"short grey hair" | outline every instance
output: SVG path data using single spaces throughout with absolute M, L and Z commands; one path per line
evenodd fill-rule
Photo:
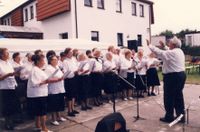
M 181 40 L 179 39 L 175 36 L 168 41 L 173 44 L 178 48 L 181 48 L 182 44 Z

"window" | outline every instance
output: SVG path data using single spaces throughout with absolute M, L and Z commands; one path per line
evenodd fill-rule
M 97 0 L 97 7 L 100 9 L 104 9 L 104 0 Z
M 68 39 L 68 33 L 67 32 L 65 33 L 61 33 L 60 36 L 61 39 Z
M 144 17 L 144 5 L 141 5 L 140 3 L 140 17 Z
M 11 26 L 10 19 L 9 17 L 7 21 L 9 22 L 7 22 L 9 26 L 10 24 Z
M 187 44 L 190 46 L 192 46 L 192 36 L 187 36 L 188 39 Z
M 99 32 L 97 31 L 91 31 L 91 40 L 94 41 L 99 41 Z
M 138 46 L 142 46 L 142 35 L 138 34 L 140 35 L 137 35 L 138 41 Z
M 92 7 L 92 0 L 84 0 L 84 4 L 85 6 L 89 6 Z
M 118 46 L 123 46 L 123 33 L 117 33 L 117 40 Z
M 7 21 L 5 19 L 4 21 L 4 25 L 7 25 Z
M 121 14 L 122 10 L 122 4 L 121 0 L 116 0 L 116 12 L 120 12 Z
M 28 11 L 29 10 L 25 9 L 25 21 L 28 21 Z
M 33 19 L 34 17 L 34 10 L 33 6 L 30 6 L 30 19 Z
M 137 7 L 136 9 L 136 3 L 133 2 L 131 3 L 132 7 L 132 15 L 135 15 L 136 17 L 137 13 L 137 9 L 136 11 Z

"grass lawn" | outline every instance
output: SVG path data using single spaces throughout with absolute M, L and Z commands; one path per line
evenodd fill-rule
M 200 74 L 198 72 L 194 72 L 194 73 L 187 74 L 187 78 L 186 83 L 191 84 L 199 84 L 200 86 Z M 163 77 L 161 71 L 158 72 L 158 73 L 160 81 L 164 80 L 163 79 Z M 178 79 L 177 80 L 178 82 Z

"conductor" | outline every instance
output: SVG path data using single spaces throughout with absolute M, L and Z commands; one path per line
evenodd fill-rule
M 150 43 L 147 39 L 147 44 L 152 52 L 156 54 L 158 58 L 160 58 L 163 62 L 162 72 L 163 72 L 164 92 L 164 104 L 165 110 L 166 112 L 164 117 L 160 118 L 160 121 L 169 123 L 170 122 L 174 120 L 174 110 L 175 108 L 176 115 L 177 117 L 181 115 L 182 113 L 184 116 L 184 103 L 183 90 L 186 79 L 185 68 L 185 57 L 183 51 L 179 48 L 181 48 L 181 40 L 176 37 L 172 37 L 174 38 L 170 39 L 168 45 L 169 49 L 167 50 L 162 50 L 152 45 L 150 45 Z M 185 121 L 185 117 L 183 117 L 180 122 L 184 123 Z

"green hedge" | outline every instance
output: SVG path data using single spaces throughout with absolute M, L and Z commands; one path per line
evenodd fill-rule
M 183 46 L 182 49 L 186 55 L 196 56 L 200 56 L 200 46 L 196 46 L 192 47 L 188 46 Z

